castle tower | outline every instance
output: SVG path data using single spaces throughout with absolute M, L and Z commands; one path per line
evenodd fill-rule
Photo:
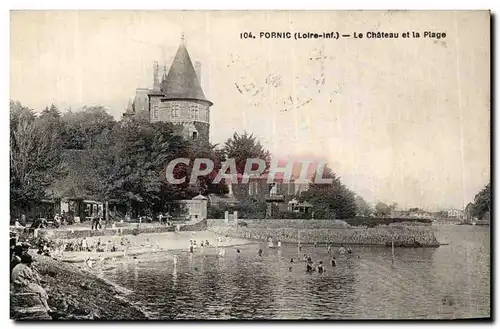
M 208 142 L 209 138 L 210 107 L 214 104 L 206 98 L 200 83 L 201 71 L 201 65 L 198 61 L 194 66 L 186 47 L 183 36 L 180 45 L 168 71 L 165 62 L 162 78 L 159 80 L 159 64 L 155 61 L 153 69 L 153 89 L 137 88 L 133 104 L 133 111 L 127 111 L 123 117 L 145 118 L 152 122 L 169 122 L 178 127 L 179 132 L 184 138 Z
M 209 111 L 213 103 L 206 98 L 201 86 L 200 81 L 183 40 L 182 40 L 165 79 L 162 82 L 161 91 L 165 96 L 161 98 L 160 109 L 161 117 L 166 119 L 160 121 L 167 121 L 182 126 L 182 133 L 185 138 L 209 141 Z

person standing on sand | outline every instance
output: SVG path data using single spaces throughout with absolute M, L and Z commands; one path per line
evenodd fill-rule
M 263 253 L 262 249 L 259 249 L 258 253 L 259 257 L 262 257 L 262 253 Z

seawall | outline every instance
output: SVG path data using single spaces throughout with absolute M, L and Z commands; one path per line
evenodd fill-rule
M 275 242 L 279 240 L 284 243 L 298 243 L 300 238 L 300 243 L 305 244 L 315 243 L 320 244 L 331 244 L 338 245 L 342 244 L 359 245 L 371 245 L 390 246 L 394 240 L 395 247 L 437 247 L 440 245 L 432 230 L 425 226 L 412 226 L 399 224 L 379 226 L 372 228 L 333 227 L 313 228 L 307 228 L 307 224 L 300 227 L 276 227 L 275 223 L 269 223 L 269 227 L 262 227 L 266 224 L 262 222 L 261 227 L 252 227 L 251 222 L 248 227 L 244 227 L 211 225 L 208 229 L 218 234 L 247 239 L 265 241 L 271 236 Z M 336 224 L 318 223 L 327 221 L 311 221 L 310 227 L 317 227 L 317 225 L 334 225 Z
M 38 234 L 54 240 L 65 239 L 77 239 L 95 237 L 120 236 L 133 235 L 157 233 L 173 232 L 177 231 L 175 226 L 169 226 L 159 225 L 151 227 L 138 227 L 137 224 L 125 224 L 128 226 L 102 229 L 98 230 L 84 229 L 77 229 L 73 230 L 69 229 L 71 226 L 64 230 L 58 229 L 39 229 Z M 186 231 L 202 231 L 207 229 L 207 220 L 204 219 L 194 223 L 190 222 L 182 224 L 179 224 L 179 231 L 183 232 Z M 11 230 L 21 233 L 26 229 L 24 228 L 17 228 L 11 227 Z

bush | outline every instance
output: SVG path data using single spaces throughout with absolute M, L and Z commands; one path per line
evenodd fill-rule
M 232 214 L 234 211 L 238 211 L 238 218 L 245 219 L 264 218 L 266 213 L 266 203 L 256 200 L 248 199 L 241 202 L 234 206 L 226 205 L 219 207 L 209 207 L 207 212 L 208 218 L 217 219 L 223 219 L 225 211 L 227 211 Z
M 277 213 L 273 213 L 271 218 L 276 219 L 311 219 L 311 215 L 309 212 L 308 214 L 292 212 L 275 212 Z
M 217 207 L 208 207 L 207 212 L 207 217 L 213 219 L 223 219 L 225 210 Z

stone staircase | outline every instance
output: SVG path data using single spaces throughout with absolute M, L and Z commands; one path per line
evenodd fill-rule
M 39 295 L 35 293 L 10 293 L 10 318 L 16 320 L 52 320 L 51 316 L 47 312 L 40 299 Z

